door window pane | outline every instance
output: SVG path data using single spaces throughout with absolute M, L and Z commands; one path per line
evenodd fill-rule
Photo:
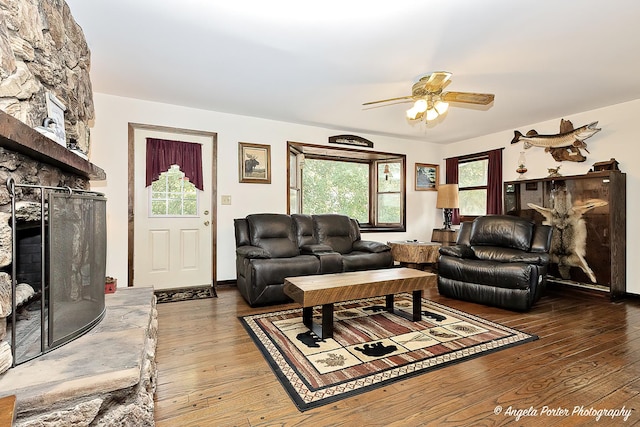
M 178 165 L 172 165 L 168 171 L 162 173 L 156 181 L 152 182 L 150 193 L 150 216 L 197 216 L 198 206 L 198 192 L 194 185 L 188 181 L 183 172 L 180 170 Z

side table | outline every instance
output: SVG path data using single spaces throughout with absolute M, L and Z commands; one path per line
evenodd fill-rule
M 391 241 L 386 243 L 391 247 L 391 251 L 394 261 L 399 262 L 401 266 L 422 270 L 426 269 L 431 270 L 433 265 L 438 262 L 440 243 L 425 242 L 417 241 Z
M 448 246 L 455 245 L 459 234 L 459 230 L 454 230 L 434 229 L 432 232 L 431 242 L 440 242 L 443 246 Z

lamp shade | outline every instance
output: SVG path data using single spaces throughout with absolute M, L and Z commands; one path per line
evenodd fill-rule
M 458 190 L 458 184 L 441 184 L 438 186 L 436 208 L 451 209 L 459 207 Z

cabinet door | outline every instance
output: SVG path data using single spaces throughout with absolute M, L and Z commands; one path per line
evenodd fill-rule
M 548 224 L 553 226 L 553 238 L 552 236 L 550 275 L 561 279 L 608 288 L 611 286 L 611 250 L 610 181 L 599 175 L 592 178 L 585 176 L 576 179 L 564 178 L 560 179 L 505 183 L 505 213 L 530 219 L 539 224 Z

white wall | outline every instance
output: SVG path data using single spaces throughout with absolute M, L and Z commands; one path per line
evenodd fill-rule
M 568 116 L 563 118 L 571 121 L 575 128 L 596 121 L 602 130 L 585 141 L 590 153 L 583 153 L 588 159 L 584 162 L 556 162 L 550 154 L 545 152 L 543 148 L 535 147 L 524 150 L 522 142 L 510 144 L 514 136 L 513 129 L 448 145 L 443 148 L 443 157 L 445 158 L 503 147 L 503 180 L 508 181 L 517 179 L 518 175 L 515 171 L 520 151 L 525 151 L 527 170 L 527 178 L 534 179 L 548 176 L 547 168 L 561 167 L 559 171 L 562 175 L 574 175 L 587 173 L 594 163 L 614 158 L 618 161 L 621 171 L 627 174 L 627 292 L 640 294 L 640 265 L 632 261 L 640 259 L 640 246 L 637 239 L 640 235 L 640 223 L 636 221 L 634 213 L 640 210 L 640 165 L 637 161 L 640 157 L 640 145 L 638 141 L 637 121 L 640 114 L 640 99 L 630 102 Z M 555 134 L 559 132 L 560 118 L 549 121 L 528 125 L 519 129 L 523 134 L 534 128 L 539 134 Z
M 127 164 L 128 122 L 214 132 L 218 133 L 217 214 L 217 280 L 235 280 L 235 249 L 233 219 L 257 212 L 285 213 L 288 192 L 286 173 L 288 154 L 286 148 L 287 141 L 317 144 L 326 144 L 329 136 L 347 133 L 340 130 L 307 126 L 143 101 L 96 93 L 94 97 L 96 115 L 95 124 L 91 131 L 91 143 L 90 160 L 106 171 L 107 181 L 92 182 L 92 189 L 105 193 L 107 200 L 108 240 L 107 273 L 125 283 L 127 276 Z M 375 151 L 407 154 L 407 233 L 366 233 L 363 238 L 384 242 L 391 240 L 409 239 L 430 240 L 431 230 L 442 225 L 442 212 L 434 208 L 437 193 L 429 191 L 414 192 L 414 163 L 441 163 L 443 146 L 427 143 L 363 134 L 358 135 L 373 141 Z M 272 181 L 271 185 L 238 183 L 238 141 L 271 145 Z M 221 195 L 232 195 L 232 205 L 219 205 Z
M 94 94 L 96 121 L 92 129 L 90 160 L 107 171 L 107 182 L 93 182 L 93 189 L 104 192 L 108 199 L 108 251 L 107 274 L 126 282 L 127 272 L 127 126 L 129 122 L 217 132 L 218 136 L 218 229 L 217 278 L 222 281 L 235 279 L 233 219 L 255 212 L 285 212 L 287 192 L 286 175 L 286 141 L 325 144 L 329 136 L 346 133 L 340 130 L 321 128 L 253 118 L 100 94 Z M 635 121 L 640 114 L 640 100 L 563 117 L 573 122 L 576 127 L 596 121 L 603 130 L 586 141 L 590 152 L 585 162 L 556 162 L 544 149 L 535 147 L 526 150 L 528 179 L 548 176 L 547 169 L 561 165 L 560 172 L 564 175 L 585 174 L 594 163 L 614 158 L 619 161 L 621 170 L 627 174 L 627 291 L 640 295 L 640 265 L 631 262 L 640 257 L 640 246 L 633 243 L 640 234 L 640 223 L 632 220 L 640 205 L 640 193 L 631 189 L 640 188 L 640 146 L 637 142 Z M 360 134 L 374 142 L 374 151 L 407 154 L 407 233 L 367 233 L 364 238 L 381 241 L 408 239 L 430 240 L 431 229 L 442 225 L 442 212 L 435 208 L 435 192 L 414 192 L 414 163 L 441 163 L 440 181 L 444 183 L 444 158 L 503 147 L 504 181 L 517 179 L 516 165 L 519 154 L 523 149 L 522 143 L 510 145 L 514 128 L 502 132 L 443 146 L 428 143 Z M 238 183 L 237 150 L 238 142 L 250 142 L 271 145 L 272 185 Z M 524 133 L 533 128 L 541 134 L 558 134 L 561 117 L 550 121 L 528 125 L 518 129 Z M 232 195 L 232 205 L 219 205 L 220 195 Z

